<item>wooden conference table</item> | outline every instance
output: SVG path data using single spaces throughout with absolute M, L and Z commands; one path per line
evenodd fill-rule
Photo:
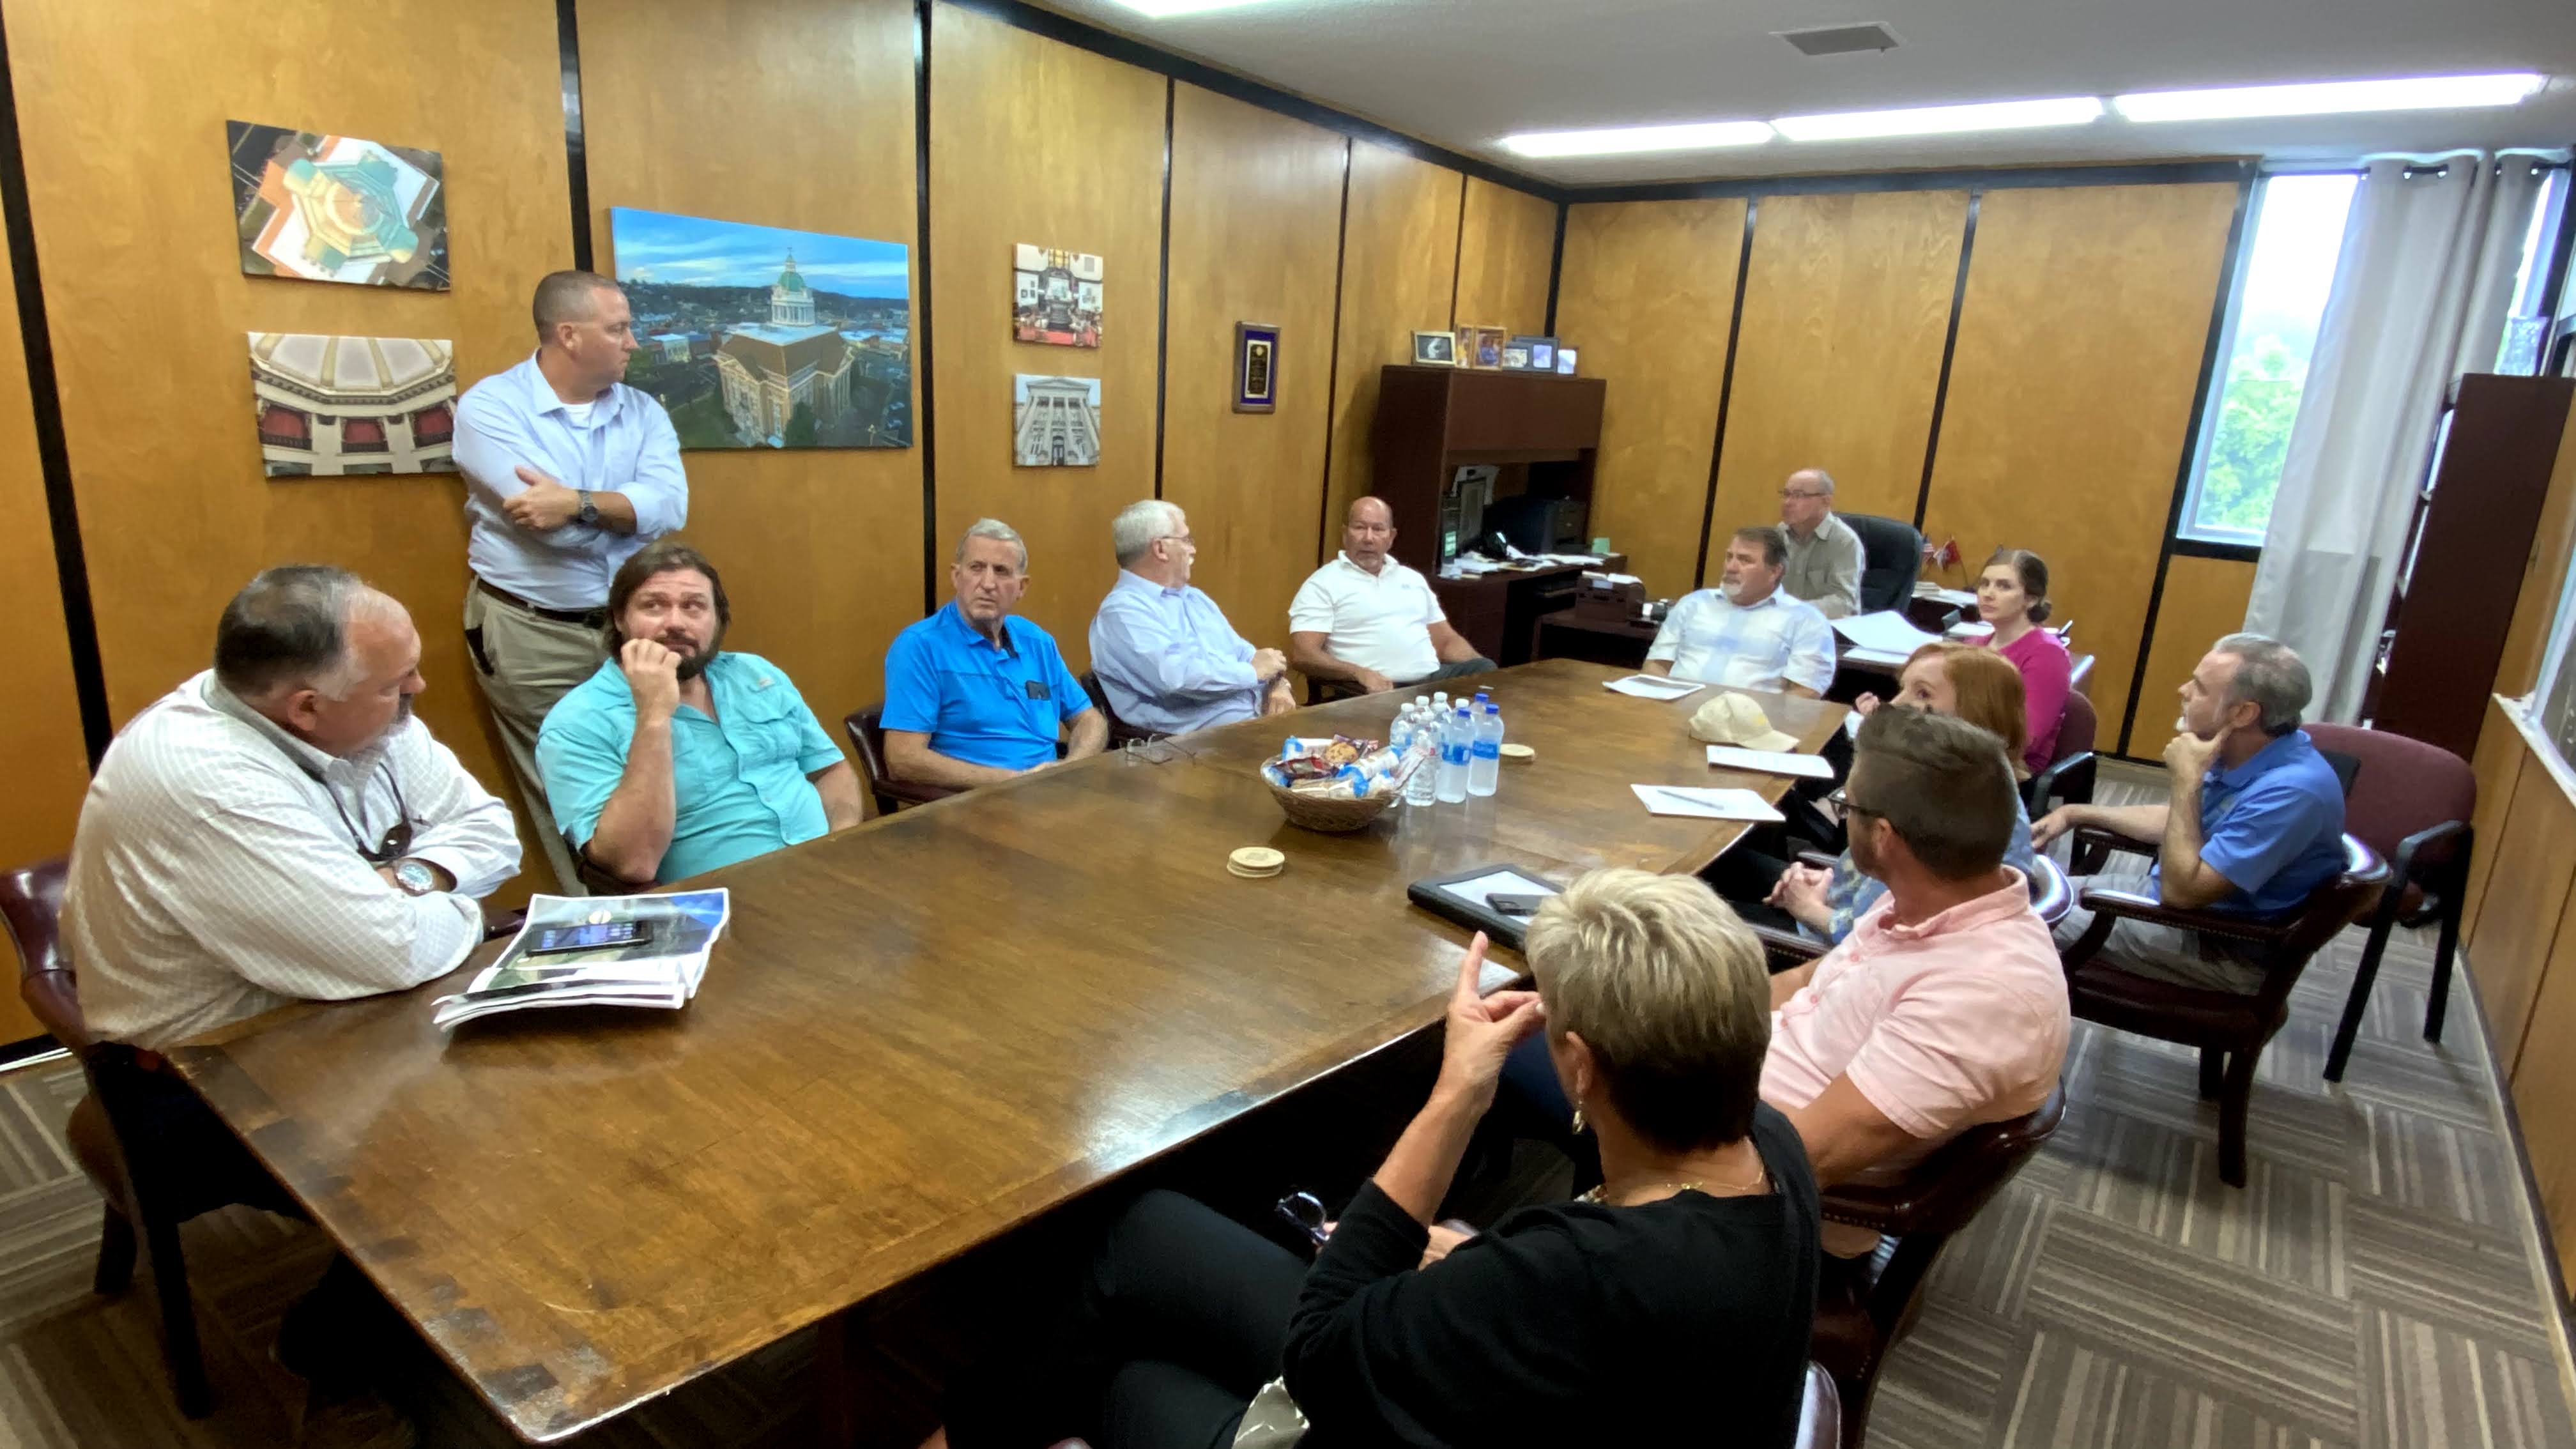
M 1320 835 L 1287 826 L 1254 769 L 1287 733 L 1383 736 L 1395 696 L 1358 698 L 1184 738 L 1160 764 L 1115 753 L 906 812 L 705 877 L 732 890 L 733 920 L 694 1003 L 681 1012 L 537 1012 L 440 1033 L 429 998 L 458 988 L 465 971 L 409 993 L 337 1004 L 303 1003 L 219 1031 L 173 1053 L 180 1069 L 443 1356 L 530 1443 L 563 1438 L 860 1302 L 1439 1018 L 1468 933 L 1407 903 L 1411 880 L 1507 860 L 1561 882 L 1597 866 L 1693 871 L 1734 841 L 1742 826 L 1648 814 L 1630 782 L 1744 784 L 1777 799 L 1786 780 L 1712 770 L 1684 725 L 1707 691 L 1668 704 L 1605 692 L 1617 671 L 1560 659 L 1481 678 L 1536 761 L 1507 767 L 1499 795 L 1429 810 L 1398 809 L 1357 835 Z M 1841 706 L 1759 695 L 1772 720 L 1812 750 L 1839 724 Z M 1227 852 L 1251 843 L 1287 852 L 1284 874 L 1255 882 L 1227 874 Z

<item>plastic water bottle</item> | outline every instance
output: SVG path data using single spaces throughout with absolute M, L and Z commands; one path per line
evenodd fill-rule
M 1416 763 L 1407 781 L 1404 799 L 1407 807 L 1427 807 L 1436 803 L 1436 778 L 1439 730 L 1426 705 L 1417 713 L 1411 747 Z
M 1435 797 L 1442 803 L 1460 803 L 1466 800 L 1473 731 L 1468 705 L 1461 703 L 1450 714 L 1442 735 L 1442 750 Z
M 1468 791 L 1474 796 L 1491 796 L 1497 793 L 1499 780 L 1500 748 L 1505 732 L 1497 706 L 1489 701 L 1484 703 L 1476 720 L 1472 743 Z
M 1391 724 L 1387 745 L 1401 756 L 1410 749 L 1415 718 L 1410 707 L 1398 709 Z

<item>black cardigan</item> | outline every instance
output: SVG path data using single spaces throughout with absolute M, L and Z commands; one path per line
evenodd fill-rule
M 1428 1269 L 1416 1270 L 1428 1233 L 1373 1183 L 1363 1184 L 1310 1271 L 1290 1325 L 1285 1356 L 1286 1386 L 1312 1426 L 1302 1443 L 1312 1449 L 1391 1445 L 1484 1449 L 1521 1444 L 1561 1449 L 1587 1444 L 1794 1444 L 1814 1304 L 1819 1234 L 1818 1195 L 1800 1137 L 1775 1109 L 1758 1105 L 1753 1136 L 1774 1187 L 1768 1195 L 1720 1198 L 1689 1191 L 1635 1208 L 1572 1202 L 1517 1210 Z

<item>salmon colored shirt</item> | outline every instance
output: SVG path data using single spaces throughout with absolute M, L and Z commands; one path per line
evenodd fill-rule
M 1882 1114 L 1918 1140 L 1915 1149 L 1884 1165 L 1901 1166 L 1922 1157 L 1970 1126 L 2021 1116 L 2041 1106 L 2057 1083 L 2070 1031 L 2064 973 L 2050 932 L 2031 907 L 2025 877 L 2007 867 L 2009 887 L 1960 904 L 1912 927 L 1891 921 L 1892 896 L 1865 912 L 1843 943 L 1818 961 L 1811 980 L 1776 1013 L 1759 1095 L 1783 1111 L 1801 1108 L 1818 1097 L 1835 1077 L 1845 1075 Z

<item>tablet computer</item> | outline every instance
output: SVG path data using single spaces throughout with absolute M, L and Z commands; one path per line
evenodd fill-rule
M 1520 950 L 1530 915 L 1546 897 L 1559 893 L 1559 887 L 1520 867 L 1508 864 L 1488 864 L 1458 873 L 1419 880 L 1408 886 L 1408 897 L 1419 906 L 1469 928 L 1484 931 L 1492 942 Z

